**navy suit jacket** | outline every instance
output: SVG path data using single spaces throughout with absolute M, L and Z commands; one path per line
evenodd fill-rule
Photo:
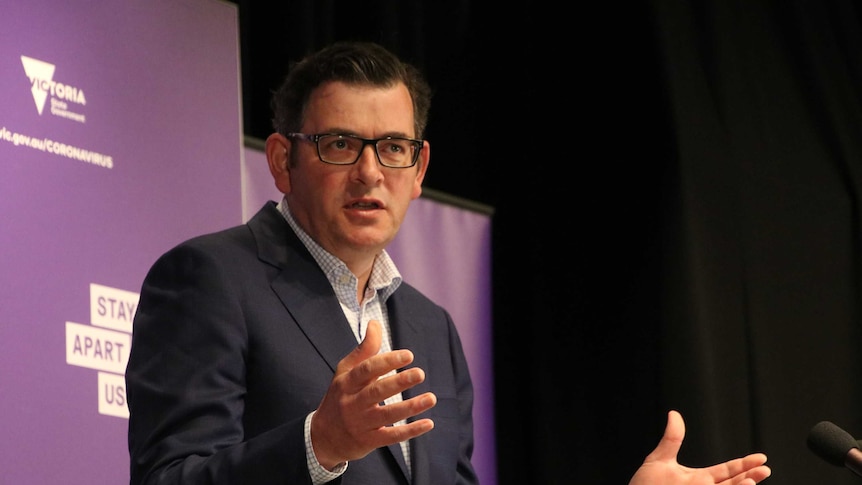
M 358 345 L 326 276 L 270 201 L 246 224 L 186 241 L 159 257 L 144 280 L 133 328 L 133 338 L 126 379 L 130 415 L 128 436 L 132 485 L 145 484 L 310 484 L 306 461 L 303 426 L 307 414 L 318 406 L 330 383 L 338 362 Z M 378 449 L 364 458 L 350 462 L 347 470 L 334 484 L 396 485 L 478 484 L 471 462 L 473 445 L 472 386 L 459 336 L 448 313 L 405 282 L 387 300 L 393 348 L 409 348 L 416 356 L 413 365 L 425 369 L 426 381 L 405 393 L 405 398 L 427 391 L 435 392 L 438 405 L 420 416 L 434 419 L 435 429 L 411 441 L 412 477 L 408 473 L 398 444 Z

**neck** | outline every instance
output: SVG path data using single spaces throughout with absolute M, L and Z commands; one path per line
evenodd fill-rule
M 367 287 L 374 261 L 374 257 L 371 260 L 363 264 L 345 262 L 350 270 L 357 278 L 357 302 L 361 304 L 363 300 L 365 289 Z

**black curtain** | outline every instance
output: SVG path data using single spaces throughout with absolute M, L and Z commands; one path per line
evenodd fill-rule
M 493 248 L 495 393 L 499 484 L 624 484 L 661 437 L 668 408 L 681 410 L 688 426 L 680 462 L 701 467 L 755 450 L 767 452 L 773 469 L 772 484 L 848 483 L 859 480 L 847 470 L 826 464 L 806 448 L 807 433 L 816 422 L 829 419 L 862 439 L 862 329 L 860 325 L 860 174 L 862 170 L 862 7 L 854 0 L 727 0 L 630 2 L 599 5 L 564 4 L 542 0 L 512 4 L 445 0 L 430 2 L 292 0 L 271 5 L 239 0 L 245 132 L 261 139 L 270 133 L 268 97 L 285 73 L 288 61 L 335 39 L 359 38 L 381 42 L 424 69 L 436 90 L 427 134 L 433 155 L 425 186 L 493 206 Z
M 796 1 L 763 2 L 723 1 L 693 3 L 656 1 L 660 41 L 674 137 L 674 195 L 664 227 L 669 239 L 662 265 L 666 292 L 662 317 L 661 387 L 664 402 L 684 408 L 697 432 L 687 443 L 686 456 L 701 464 L 746 448 L 767 450 L 778 482 L 785 483 L 850 483 L 858 479 L 845 470 L 828 467 L 805 448 L 808 430 L 820 420 L 831 420 L 862 438 L 862 329 L 860 325 L 860 191 L 862 179 L 862 35 L 859 5 L 850 1 Z

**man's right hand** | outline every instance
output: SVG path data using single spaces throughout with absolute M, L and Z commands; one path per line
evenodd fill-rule
M 398 403 L 383 405 L 384 400 L 424 381 L 425 375 L 423 370 L 415 367 L 386 377 L 381 377 L 392 371 L 405 367 L 413 361 L 413 353 L 408 350 L 395 350 L 379 354 L 381 342 L 381 330 L 379 321 L 371 320 L 368 325 L 365 337 L 358 347 L 340 361 L 328 390 L 312 418 L 311 425 L 311 436 L 314 452 L 320 464 L 325 468 L 331 470 L 341 463 L 361 458 L 377 448 L 407 440 L 423 434 L 434 428 L 434 422 L 429 419 L 421 419 L 399 426 L 390 426 L 395 423 L 426 411 L 436 405 L 436 395 L 428 392 Z

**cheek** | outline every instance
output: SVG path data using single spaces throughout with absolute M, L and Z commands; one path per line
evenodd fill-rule
M 289 183 L 293 191 L 302 194 L 304 198 L 323 198 L 322 193 L 327 193 L 332 191 L 336 184 L 337 174 L 327 173 L 317 169 L 320 168 L 313 165 L 300 165 L 291 169 L 288 176 Z
M 276 186 L 281 193 L 287 194 L 291 192 L 291 181 L 290 176 L 288 172 L 283 172 L 275 177 L 274 181 Z
M 300 192 L 302 200 L 306 200 L 310 207 L 315 207 L 317 212 L 329 212 L 338 209 L 343 202 L 346 195 L 350 193 L 348 177 L 344 174 L 340 173 L 326 173 L 315 172 L 311 173 L 304 173 L 301 180 L 294 177 L 293 182 L 294 186 L 294 190 Z M 302 186 L 296 185 L 302 182 Z

